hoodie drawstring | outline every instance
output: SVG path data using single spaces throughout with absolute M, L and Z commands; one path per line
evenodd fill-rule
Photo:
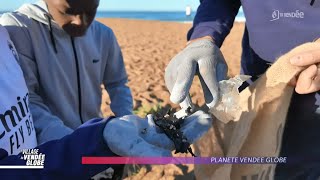
M 58 50 L 57 52 L 57 49 L 54 37 L 53 32 L 51 21 L 51 17 L 47 14 L 44 15 L 46 16 L 49 26 L 49 30 L 51 42 L 55 52 L 57 55 Z
M 313 5 L 315 1 L 316 0 L 311 0 L 310 5 L 313 6 Z

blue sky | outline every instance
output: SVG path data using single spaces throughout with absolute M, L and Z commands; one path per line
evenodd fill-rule
M 100 3 L 99 10 L 111 10 L 115 11 L 117 10 L 138 11 L 184 11 L 186 6 L 189 5 L 191 6 L 193 10 L 197 10 L 196 9 L 199 4 L 199 0 L 100 0 Z M 13 10 L 17 8 L 23 4 L 24 3 L 35 2 L 35 0 L 0 0 L 0 9 L 1 11 L 6 10 Z

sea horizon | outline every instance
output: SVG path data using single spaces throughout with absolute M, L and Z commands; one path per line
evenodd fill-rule
M 96 18 L 120 18 L 127 19 L 148 20 L 153 20 L 158 21 L 173 22 L 188 23 L 192 23 L 196 13 L 194 10 L 188 17 L 186 14 L 186 12 L 182 11 L 98 11 L 96 15 Z M 244 22 L 245 18 L 242 10 L 240 8 L 240 10 L 235 20 L 237 22 Z M 0 15 L 4 13 L 9 11 L 0 11 Z

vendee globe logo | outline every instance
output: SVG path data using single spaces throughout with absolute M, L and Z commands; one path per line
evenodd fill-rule
M 22 149 L 22 154 L 21 159 L 26 161 L 26 166 L 30 166 L 36 168 L 44 168 L 45 154 L 44 154 L 40 152 L 39 153 L 39 149 L 24 149 L 23 151 Z
M 283 12 L 279 10 L 273 10 L 272 15 L 271 14 L 272 18 L 270 21 L 274 21 L 278 20 L 282 18 L 295 18 L 300 19 L 304 18 L 304 12 L 300 11 L 301 10 L 297 10 L 290 12 Z

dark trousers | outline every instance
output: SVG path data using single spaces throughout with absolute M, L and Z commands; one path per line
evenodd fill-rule
M 286 121 L 286 124 L 284 130 L 281 148 L 279 156 L 287 157 L 287 164 L 278 164 L 276 168 L 274 180 L 320 180 L 320 106 L 320 92 L 316 93 L 313 93 L 304 95 L 300 95 L 296 93 L 293 94 Z M 246 81 L 239 89 L 240 91 L 249 85 Z M 266 65 L 261 67 L 260 71 L 263 72 L 268 68 L 267 63 Z M 253 78 L 250 80 L 254 81 L 259 77 L 252 74 Z
M 275 175 L 275 180 L 320 180 L 320 107 L 319 109 L 320 101 L 320 97 L 316 101 L 316 93 L 313 93 L 305 95 L 300 95 L 294 92 L 289 109 L 283 135 L 282 144 L 280 152 L 280 156 L 287 156 L 287 164 L 277 164 Z M 247 30 L 245 28 L 242 44 L 243 49 L 241 61 L 241 67 L 244 74 L 252 76 L 252 81 L 254 81 L 270 67 L 270 64 L 259 57 L 250 46 L 249 41 L 249 36 Z M 241 90 L 249 85 L 245 82 L 239 89 Z M 318 91 L 317 97 L 320 96 Z
M 278 164 L 276 170 L 275 176 L 275 180 L 320 180 L 320 109 L 316 102 L 315 93 L 310 94 L 306 95 L 300 95 L 295 93 L 292 98 L 291 104 L 290 106 L 284 131 L 280 156 L 286 156 L 288 160 L 286 164 Z

